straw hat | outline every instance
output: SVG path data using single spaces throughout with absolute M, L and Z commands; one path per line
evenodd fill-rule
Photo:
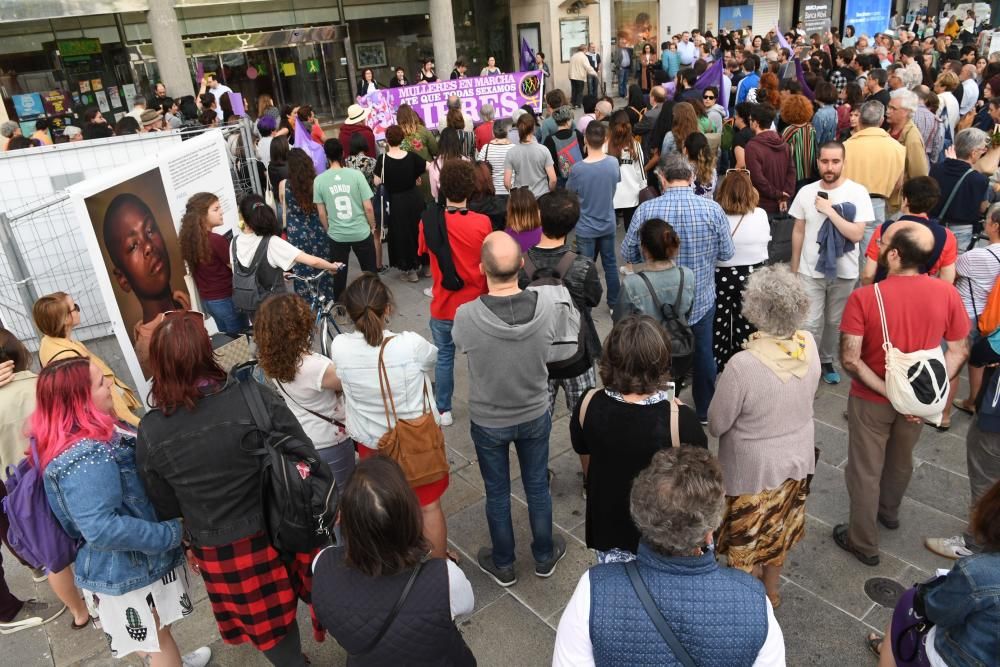
M 347 119 L 345 120 L 345 124 L 360 124 L 366 119 L 370 112 L 370 108 L 364 108 L 357 104 L 353 104 L 349 106 L 347 113 Z

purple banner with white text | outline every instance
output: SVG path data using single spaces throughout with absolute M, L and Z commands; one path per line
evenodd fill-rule
M 376 139 L 384 139 L 385 129 L 396 123 L 396 112 L 400 105 L 407 104 L 421 117 L 428 128 L 436 128 L 447 114 L 447 100 L 450 95 L 457 95 L 462 101 L 462 112 L 478 122 L 480 118 L 479 110 L 485 104 L 491 104 L 496 111 L 495 118 L 509 118 L 516 108 L 529 104 L 537 113 L 541 112 L 544 93 L 543 86 L 544 77 L 540 71 L 529 71 L 490 76 L 448 80 L 402 87 L 381 89 L 364 97 L 357 97 L 358 105 L 372 109 L 365 122 L 373 129 Z

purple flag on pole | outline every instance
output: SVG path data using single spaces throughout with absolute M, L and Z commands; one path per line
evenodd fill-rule
M 232 92 L 229 96 L 234 115 L 241 116 L 245 116 L 246 112 L 242 96 L 240 93 Z
M 521 67 L 521 71 L 530 71 L 535 69 L 535 55 L 524 37 L 522 37 L 520 52 Z
M 722 59 L 718 59 L 711 64 L 696 80 L 694 87 L 702 91 L 709 87 L 716 87 L 721 93 L 722 87 L 723 68 L 724 64 Z
M 295 140 L 294 147 L 303 149 L 309 155 L 313 162 L 317 175 L 326 170 L 327 166 L 327 162 L 325 152 L 323 146 L 317 143 L 304 128 L 305 123 L 296 118 L 295 127 Z

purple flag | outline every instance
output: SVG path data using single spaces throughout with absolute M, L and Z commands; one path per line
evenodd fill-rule
M 230 101 L 234 114 L 238 116 L 245 116 L 246 112 L 242 95 L 238 93 L 234 92 L 229 95 Z
M 693 86 L 702 91 L 710 87 L 716 87 L 721 93 L 722 89 L 722 81 L 724 64 L 722 58 L 715 61 L 699 76 Z
M 535 55 L 524 37 L 522 38 L 520 53 L 521 67 L 521 71 L 530 71 L 535 69 Z
M 310 157 L 314 164 L 317 175 L 326 170 L 327 166 L 327 162 L 324 148 L 313 139 L 309 133 L 305 131 L 304 127 L 305 123 L 296 118 L 295 127 L 295 138 L 294 147 L 303 149 Z
M 815 95 L 813 90 L 809 86 L 804 77 L 804 71 L 800 60 L 797 56 L 794 60 L 796 71 L 796 76 L 802 88 L 802 94 L 812 101 L 815 101 Z

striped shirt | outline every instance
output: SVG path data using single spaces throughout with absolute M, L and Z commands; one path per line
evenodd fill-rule
M 490 164 L 492 177 L 496 195 L 501 196 L 507 196 L 509 193 L 504 184 L 504 170 L 505 158 L 509 150 L 512 148 L 513 144 L 508 142 L 503 144 L 489 143 L 483 146 L 480 150 L 477 157 L 478 161 L 484 161 Z
M 813 177 L 816 157 L 816 132 L 809 123 L 802 126 L 789 125 L 783 132 L 782 138 L 791 147 L 791 154 L 796 170 L 796 181 L 803 181 Z
M 675 186 L 667 189 L 663 195 L 639 205 L 620 248 L 624 263 L 641 263 L 640 238 L 641 228 L 647 220 L 658 218 L 668 222 L 678 234 L 680 241 L 680 249 L 676 260 L 677 264 L 690 268 L 695 275 L 695 296 L 690 318 L 690 323 L 698 323 L 715 304 L 714 272 L 716 260 L 727 260 L 733 257 L 735 250 L 728 219 L 722 208 L 715 202 L 695 194 L 691 188 L 686 186 Z

